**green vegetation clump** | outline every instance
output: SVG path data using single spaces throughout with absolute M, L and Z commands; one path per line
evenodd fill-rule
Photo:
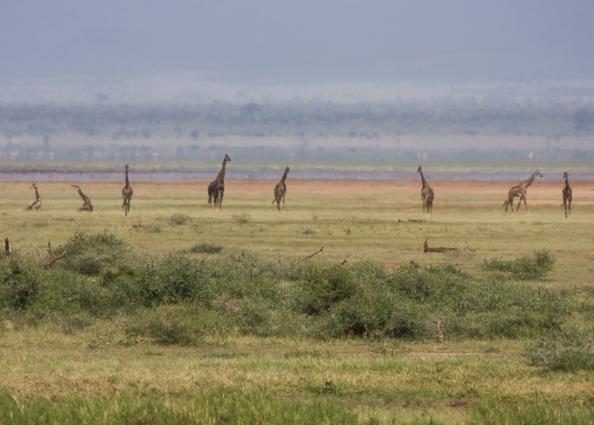
M 121 266 L 127 263 L 129 250 L 122 240 L 111 234 L 107 233 L 102 233 L 89 235 L 82 233 L 76 233 L 62 246 L 56 249 L 57 255 L 66 251 L 66 256 L 60 263 L 64 268 L 86 275 L 100 275 L 106 272 L 108 269 Z
M 190 216 L 183 214 L 178 213 L 171 215 L 171 216 L 169 220 L 172 224 L 177 225 L 184 225 L 190 222 L 191 218 Z
M 221 252 L 223 248 L 221 245 L 205 243 L 200 243 L 202 244 L 196 244 L 192 246 L 189 250 L 189 252 L 194 253 L 216 254 Z
M 529 365 L 541 367 L 551 370 L 569 371 L 582 370 L 594 370 L 594 335 L 572 327 L 570 328 L 551 331 L 526 347 L 524 351 L 524 356 Z
M 548 272 L 552 270 L 555 261 L 553 256 L 547 250 L 535 251 L 533 256 L 522 256 L 514 260 L 503 260 L 495 258 L 487 260 L 483 263 L 483 269 L 490 271 L 498 271 L 508 273 L 513 279 L 520 280 L 534 280 L 543 279 Z
M 0 269 L 0 309 L 7 309 L 22 310 L 27 308 L 33 301 L 37 295 L 42 277 L 40 270 L 34 264 L 30 259 L 24 258 L 18 255 L 12 255 L 9 259 L 1 262 Z
M 97 319 L 126 318 L 126 334 L 131 340 L 147 339 L 160 344 L 195 345 L 210 336 L 233 335 L 250 335 L 331 338 L 351 337 L 423 339 L 435 336 L 434 320 L 442 320 L 444 329 L 450 338 L 511 338 L 536 337 L 560 329 L 569 318 L 571 295 L 569 291 L 523 286 L 495 276 L 478 277 L 467 274 L 453 266 L 426 267 L 413 262 L 392 270 L 370 263 L 339 265 L 319 260 L 286 259 L 279 261 L 268 260 L 249 252 L 231 251 L 223 255 L 198 259 L 181 253 L 159 257 L 144 257 L 133 254 L 124 242 L 108 234 L 87 235 L 75 234 L 59 251 L 66 250 L 68 255 L 51 270 L 43 271 L 35 259 L 16 256 L 9 261 L 0 263 L 0 305 L 5 316 L 26 316 L 28 321 L 56 320 L 74 331 Z

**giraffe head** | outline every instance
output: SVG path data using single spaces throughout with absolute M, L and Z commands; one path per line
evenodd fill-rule
M 76 190 L 80 190 L 80 187 L 77 185 L 72 185 L 70 186 L 76 189 Z
M 285 173 L 288 173 L 290 169 L 288 166 L 287 166 L 285 170 Z
M 231 160 L 230 156 L 226 153 L 225 152 L 224 161 L 225 162 L 231 162 Z
M 422 173 L 422 168 L 419 164 L 417 171 L 417 173 Z
M 536 169 L 535 172 L 536 175 L 542 178 L 544 177 L 540 170 Z
M 32 189 L 36 189 L 38 188 L 36 182 L 33 182 L 31 186 Z
M 129 169 L 129 165 L 127 164 L 125 164 L 125 170 L 128 170 Z
M 563 178 L 566 179 L 568 178 L 568 174 L 566 170 L 563 174 Z

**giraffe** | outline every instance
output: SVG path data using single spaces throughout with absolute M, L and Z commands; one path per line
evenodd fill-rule
M 222 164 L 222 166 L 215 180 L 211 182 L 208 186 L 208 203 L 220 208 L 222 207 L 222 204 L 224 192 L 224 181 L 225 175 L 226 163 L 231 161 L 230 155 L 225 154 Z
M 32 210 L 36 211 L 41 209 L 42 205 L 37 184 L 34 182 L 31 187 L 35 192 L 35 200 L 25 209 L 28 210 Z
M 286 186 L 286 181 L 287 175 L 289 171 L 289 167 L 287 166 L 280 180 L 275 187 L 274 192 L 274 199 L 272 203 L 276 202 L 278 211 L 280 211 L 280 206 L 281 200 L 284 206 L 285 201 L 285 197 L 287 189 Z
M 503 205 L 506 213 L 509 207 L 513 213 L 513 201 L 517 196 L 519 199 L 516 209 L 517 212 L 521 206 L 523 200 L 525 207 L 526 212 L 527 210 L 527 206 L 526 202 L 527 192 L 528 187 L 534 182 L 536 176 L 543 177 L 543 175 L 537 168 L 530 176 L 529 178 L 521 182 L 517 185 L 511 187 L 508 192 L 508 196 Z
M 433 202 L 434 198 L 434 192 L 430 185 L 429 185 L 424 177 L 423 171 L 420 165 L 417 170 L 421 177 L 422 187 L 421 193 L 423 204 L 423 211 L 428 214 L 432 213 Z
M 568 173 L 564 171 L 563 176 L 565 182 L 565 186 L 562 190 L 563 200 L 563 205 L 565 213 L 565 218 L 568 218 L 568 213 L 570 216 L 571 212 L 572 196 L 572 189 L 569 183 L 568 177 Z
M 82 192 L 81 188 L 77 185 L 71 185 L 72 187 L 76 189 L 79 195 L 83 201 L 83 203 L 82 207 L 77 210 L 80 211 L 91 212 L 93 211 L 93 207 L 91 201 L 91 200 L 87 195 Z
M 122 194 L 123 200 L 122 208 L 124 209 L 125 216 L 127 216 L 130 210 L 130 204 L 133 194 L 133 190 L 130 184 L 129 179 L 129 166 L 127 163 L 125 166 L 125 185 L 122 190 Z

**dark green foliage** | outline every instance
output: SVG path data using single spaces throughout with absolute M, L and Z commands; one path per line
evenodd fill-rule
M 87 275 L 99 275 L 105 272 L 110 268 L 117 268 L 126 265 L 130 260 L 129 255 L 129 251 L 123 242 L 112 234 L 106 233 L 88 235 L 81 233 L 76 233 L 67 241 L 65 245 L 56 249 L 56 253 L 61 253 L 66 251 L 67 255 L 60 263 L 60 266 L 79 273 Z
M 547 273 L 552 270 L 555 260 L 547 250 L 535 251 L 532 257 L 526 256 L 522 256 L 514 260 L 503 260 L 495 258 L 487 260 L 483 263 L 483 269 L 490 271 L 498 271 L 508 273 L 513 279 L 520 280 L 535 280 L 544 278 Z
M 196 261 L 182 255 L 171 255 L 161 260 L 148 262 L 139 270 L 134 278 L 138 287 L 142 301 L 146 306 L 192 300 L 202 304 L 207 304 L 211 298 L 208 293 L 208 282 L 211 273 L 210 268 L 204 261 Z
M 19 310 L 27 308 L 33 301 L 38 292 L 40 283 L 42 278 L 40 270 L 36 267 L 30 259 L 24 258 L 18 255 L 13 254 L 10 259 L 0 261 L 0 308 L 7 308 Z
M 310 268 L 306 269 L 303 283 L 302 308 L 303 312 L 310 315 L 314 315 L 319 314 L 325 311 L 329 311 L 331 307 L 341 301 L 354 296 L 358 288 L 351 271 L 340 266 L 321 266 L 315 265 Z
M 571 292 L 523 285 L 493 276 L 476 278 L 450 266 L 424 267 L 412 262 L 393 271 L 370 263 L 339 265 L 297 258 L 271 261 L 249 252 L 230 252 L 223 255 L 199 259 L 180 254 L 155 258 L 134 256 L 123 242 L 109 234 L 89 235 L 76 234 L 59 250 L 68 249 L 68 261 L 46 272 L 32 259 L 15 256 L 9 261 L 0 263 L 0 311 L 10 315 L 26 315 L 28 321 L 56 319 L 72 330 L 86 326 L 89 321 L 122 316 L 129 319 L 127 330 L 131 337 L 169 344 L 196 344 L 208 335 L 231 334 L 290 336 L 394 338 L 427 338 L 434 334 L 434 320 L 442 320 L 445 332 L 451 337 L 509 338 L 534 337 L 561 329 L 570 313 Z M 547 256 L 536 256 L 534 262 L 540 267 L 550 263 Z M 586 317 L 590 311 L 585 308 L 574 313 Z
M 536 341 L 525 347 L 524 356 L 530 365 L 537 366 L 552 370 L 571 371 L 583 369 L 588 370 L 594 370 L 594 334 L 579 330 L 575 327 L 552 330 Z
M 189 305 L 168 305 L 140 311 L 128 319 L 125 328 L 126 336 L 136 339 L 142 339 L 162 345 L 198 345 L 203 343 L 205 336 L 225 332 L 229 326 L 225 321 L 223 316 L 212 311 Z

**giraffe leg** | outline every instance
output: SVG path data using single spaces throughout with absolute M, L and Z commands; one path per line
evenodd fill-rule
M 564 196 L 563 203 L 565 218 L 568 218 L 567 204 L 567 200 Z
M 221 208 L 222 208 L 222 204 L 223 200 L 224 190 L 220 190 L 219 192 L 218 207 Z

